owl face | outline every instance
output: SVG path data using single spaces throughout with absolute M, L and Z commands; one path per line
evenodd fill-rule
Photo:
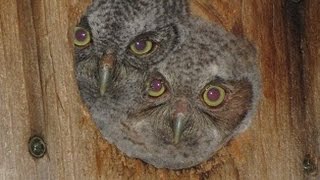
M 258 100 L 260 89 L 255 50 L 247 41 L 235 37 L 219 27 L 189 16 L 186 3 L 182 1 L 171 1 L 165 0 L 156 2 L 139 0 L 132 3 L 124 0 L 108 1 L 94 1 L 92 5 L 75 30 L 76 76 L 81 94 L 103 136 L 130 157 L 138 158 L 159 168 L 181 169 L 191 167 L 208 159 L 233 136 L 248 126 Z

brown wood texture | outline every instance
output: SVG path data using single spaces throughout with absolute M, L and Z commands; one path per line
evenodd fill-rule
M 263 95 L 259 110 L 250 128 L 245 132 L 230 142 L 208 161 L 194 168 L 177 171 L 156 168 L 137 160 L 125 156 L 101 137 L 80 99 L 73 73 L 72 36 L 73 27 L 90 1 L 86 0 L 22 0 L 16 1 L 0 0 L 0 179 L 145 179 L 269 179 L 273 180 L 302 179 L 320 179 L 320 30 L 320 0 L 192 0 L 192 13 L 222 25 L 228 30 L 238 35 L 244 36 L 256 44 L 260 52 L 260 65 L 263 82 Z M 41 159 L 32 158 L 28 151 L 28 141 L 32 135 L 41 135 L 47 144 L 47 154 Z

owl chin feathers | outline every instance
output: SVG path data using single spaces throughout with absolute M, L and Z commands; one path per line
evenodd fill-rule
M 186 0 L 164 0 L 154 1 L 138 0 L 133 3 L 126 0 L 95 0 L 83 17 L 75 30 L 75 70 L 81 97 L 90 110 L 92 117 L 100 131 L 107 141 L 116 145 L 122 152 L 131 157 L 138 158 L 159 168 L 180 169 L 189 168 L 204 162 L 210 158 L 225 144 L 233 137 L 248 127 L 258 103 L 261 89 L 256 50 L 248 41 L 234 36 L 218 26 L 193 17 L 188 14 L 189 8 Z

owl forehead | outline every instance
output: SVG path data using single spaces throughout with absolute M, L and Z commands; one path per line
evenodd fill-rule
M 178 25 L 178 28 L 181 41 L 177 46 L 176 50 L 169 54 L 167 56 L 159 65 L 156 65 L 160 72 L 170 83 L 178 85 L 180 87 L 193 86 L 191 88 L 198 90 L 218 78 L 225 80 L 229 80 L 235 78 L 241 78 L 247 75 L 241 71 L 237 70 L 240 65 L 236 58 L 237 55 L 228 50 L 233 46 L 229 41 L 234 37 L 227 38 L 223 38 L 221 32 L 214 28 L 206 27 L 204 29 L 198 28 L 200 26 L 194 25 L 191 21 Z M 230 48 L 225 48 L 223 47 L 230 47 Z
M 169 83 L 178 86 L 175 88 L 184 88 L 192 89 L 198 91 L 200 90 L 208 84 L 218 78 L 220 79 L 229 80 L 234 77 L 234 67 L 233 58 L 226 52 L 221 54 L 221 50 L 217 48 L 217 41 L 212 41 L 212 37 L 208 36 L 204 36 L 194 35 L 192 28 L 190 28 L 191 33 L 185 33 L 183 36 L 184 41 L 180 44 L 176 51 L 173 52 L 169 55 L 161 62 L 157 65 L 156 65 L 154 69 L 158 70 L 165 78 Z M 242 76 L 242 73 L 237 75 Z M 211 39 L 208 42 L 208 38 Z
M 170 23 L 168 19 L 170 19 L 170 15 L 165 8 L 168 2 L 161 0 L 157 1 L 145 0 L 138 0 L 134 1 L 126 0 L 117 0 L 111 1 L 101 0 L 95 2 L 89 9 L 87 15 L 89 24 L 91 28 L 93 37 L 96 43 L 101 43 L 106 44 L 111 42 L 121 46 L 121 43 L 126 43 L 136 36 L 145 31 L 152 30 L 162 24 Z
M 189 91 L 187 90 L 194 91 L 199 91 L 205 87 L 209 83 L 217 78 L 222 76 L 225 77 L 224 73 L 220 73 L 220 69 L 215 59 L 211 59 L 208 57 L 204 57 L 200 54 L 196 55 L 192 55 L 186 52 L 182 57 L 179 53 L 172 56 L 167 59 L 171 63 L 160 63 L 156 70 L 161 73 L 164 77 L 167 82 L 177 91 L 178 90 Z

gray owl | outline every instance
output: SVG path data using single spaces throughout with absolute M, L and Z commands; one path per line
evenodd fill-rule
M 124 153 L 130 157 L 138 158 L 159 168 L 179 169 L 188 168 L 207 160 L 233 137 L 248 126 L 258 103 L 260 88 L 260 78 L 257 63 L 256 49 L 248 42 L 229 33 L 220 27 L 190 15 L 187 0 L 94 0 L 74 31 L 75 57 L 75 66 L 76 76 L 81 96 L 91 113 L 92 117 L 105 139 L 110 143 L 114 144 Z

